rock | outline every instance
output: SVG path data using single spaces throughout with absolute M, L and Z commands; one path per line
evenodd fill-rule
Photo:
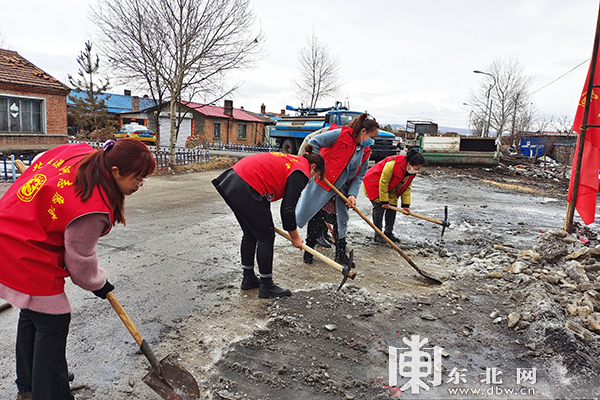
M 333 331 L 337 329 L 337 325 L 333 324 L 328 324 L 323 327 L 328 331 Z
M 503 270 L 509 273 L 516 274 L 520 273 L 526 269 L 527 269 L 527 265 L 523 262 L 517 261 L 507 267 L 504 267 Z
M 592 312 L 588 306 L 579 306 L 581 307 L 577 307 L 577 315 L 584 320 L 588 318 L 588 317 Z
M 429 296 L 428 296 L 421 295 L 417 296 L 417 301 L 419 304 L 432 305 L 433 303 L 433 299 Z
M 499 310 L 495 310 L 490 314 L 490 318 L 494 319 L 500 315 L 500 311 Z
M 574 260 L 586 254 L 588 254 L 590 249 L 587 247 L 582 247 L 582 248 L 566 256 L 565 258 L 570 260 Z
M 491 272 L 486 275 L 486 277 L 491 278 L 502 278 L 502 273 L 500 272 Z
M 519 252 L 519 256 L 523 258 L 532 262 L 536 263 L 541 259 L 540 255 L 532 250 L 522 250 Z
M 508 327 L 511 328 L 515 327 L 521 318 L 521 314 L 517 312 L 513 312 L 515 313 L 510 313 L 508 316 Z
M 594 313 L 593 313 L 589 316 L 587 321 L 589 326 L 592 330 L 593 331 L 597 333 L 600 333 L 600 313 L 596 312 Z
M 544 274 L 540 275 L 540 279 L 543 281 L 553 284 L 557 284 L 559 283 L 561 278 L 558 275 L 551 273 L 547 274 Z
M 502 318 L 502 317 L 499 316 L 493 320 L 492 323 L 497 323 L 501 322 Z
M 546 232 L 548 233 L 555 236 L 560 237 L 565 237 L 567 234 L 568 233 L 564 230 L 555 229 L 551 229 Z
M 575 261 L 570 261 L 566 263 L 565 271 L 569 277 L 578 284 L 585 282 L 589 282 L 589 278 L 588 278 L 584 268 L 579 262 Z
M 420 315 L 420 317 L 425 320 L 433 321 L 438 319 L 438 318 L 432 315 L 428 314 L 427 314 Z
M 586 339 L 590 340 L 595 338 L 594 334 L 588 330 L 575 323 L 571 321 L 567 321 L 566 326 L 566 327 L 570 329 L 576 333 L 582 336 Z
M 569 315 L 573 316 L 577 315 L 578 311 L 578 307 L 574 305 L 571 304 L 567 306 L 567 311 Z

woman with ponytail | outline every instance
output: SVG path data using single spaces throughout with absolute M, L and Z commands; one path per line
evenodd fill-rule
M 400 241 L 394 234 L 393 229 L 396 215 L 396 211 L 389 208 L 391 206 L 397 207 L 400 198 L 401 207 L 410 213 L 412 182 L 418 171 L 425 163 L 424 156 L 413 148 L 405 155 L 396 155 L 388 157 L 376 164 L 368 170 L 363 182 L 365 193 L 372 203 L 373 207 L 372 213 L 373 217 L 373 222 L 381 231 L 385 215 L 385 227 L 384 234 L 395 243 Z M 374 239 L 375 243 L 387 243 L 379 234 L 375 234 Z
M 348 126 L 340 127 L 333 125 L 329 131 L 314 137 L 308 141 L 323 157 L 327 166 L 325 174 L 325 178 L 344 194 L 351 203 L 347 205 L 336 195 L 334 200 L 335 192 L 323 181 L 312 181 L 302 193 L 296 211 L 298 226 L 303 227 L 308 223 L 306 244 L 310 247 L 314 247 L 318 238 L 322 216 L 319 211 L 331 200 L 336 206 L 332 208 L 337 221 L 337 227 L 334 231 L 335 247 L 335 261 L 341 264 L 348 265 L 349 259 L 346 253 L 346 238 L 347 224 L 349 217 L 349 207 L 356 206 L 356 198 L 368 167 L 368 162 L 371 151 L 370 147 L 379 131 L 379 126 L 375 120 L 368 118 L 368 114 L 364 113 L 350 122 Z M 305 252 L 303 260 L 307 263 L 312 263 L 312 254 Z
M 243 231 L 240 250 L 243 275 L 241 290 L 259 288 L 258 297 L 265 298 L 291 296 L 290 290 L 281 288 L 273 283 L 272 277 L 273 261 L 273 250 L 275 234 L 274 225 L 269 203 L 282 198 L 280 210 L 283 228 L 289 232 L 293 246 L 302 249 L 303 241 L 297 230 L 295 210 L 300 194 L 311 178 L 321 179 L 325 171 L 323 156 L 313 151 L 313 147 L 308 145 L 303 156 L 280 153 L 261 153 L 245 157 L 211 182 L 232 210 Z M 255 257 L 258 265 L 260 280 L 255 274 L 254 269 Z
M 73 283 L 103 299 L 115 287 L 109 283 L 105 270 L 99 267 L 95 247 L 100 237 L 107 234 L 117 222 L 125 223 L 124 209 L 124 197 L 137 191 L 148 175 L 155 171 L 156 162 L 145 144 L 133 139 L 124 139 L 117 142 L 108 140 L 102 149 L 95 150 L 86 143 L 62 145 L 40 154 L 0 199 L 0 253 L 3 257 L 0 272 L 0 296 L 20 310 L 16 347 L 17 386 L 20 399 L 53 400 L 71 400 L 66 357 L 66 344 L 72 309 L 64 291 L 65 278 L 70 277 Z

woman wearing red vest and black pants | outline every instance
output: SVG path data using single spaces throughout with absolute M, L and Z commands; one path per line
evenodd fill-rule
M 325 167 L 323 157 L 317 153 L 313 153 L 313 146 L 307 146 L 306 153 L 302 156 L 279 153 L 262 153 L 245 157 L 212 181 L 213 184 L 232 210 L 242 229 L 243 233 L 241 244 L 241 259 L 243 271 L 242 290 L 259 288 L 259 298 L 291 296 L 291 292 L 274 284 L 272 279 L 273 259 L 273 250 L 275 234 L 274 225 L 269 203 L 282 198 L 280 210 L 283 228 L 289 232 L 294 246 L 301 249 L 303 242 L 297 230 L 295 214 L 296 204 L 303 189 L 312 177 L 319 179 L 323 176 Z M 255 256 L 258 264 L 260 279 L 254 274 L 254 262 Z
M 107 280 L 106 273 L 98 264 L 95 246 L 100 237 L 107 234 L 115 223 L 124 222 L 124 196 L 135 192 L 155 169 L 155 160 L 145 144 L 133 139 L 123 139 L 118 142 L 108 141 L 102 149 L 96 151 L 87 144 L 66 144 L 47 151 L 37 158 L 0 199 L 0 253 L 3 257 L 0 272 L 0 297 L 21 309 L 18 326 L 16 349 L 17 377 L 16 382 L 20 399 L 49 400 L 71 400 L 66 358 L 66 344 L 72 310 L 64 290 L 65 278 L 69 276 L 72 282 L 102 298 L 114 288 Z
M 365 193 L 373 205 L 373 222 L 381 231 L 383 219 L 385 214 L 385 227 L 384 234 L 391 240 L 395 242 L 400 241 L 393 233 L 396 211 L 389 209 L 390 205 L 397 208 L 399 197 L 401 201 L 401 207 L 410 212 L 412 182 L 417 172 L 425 163 L 424 156 L 412 148 L 406 155 L 391 156 L 379 162 L 368 170 L 363 181 Z M 374 240 L 377 244 L 386 242 L 379 234 L 375 234 Z

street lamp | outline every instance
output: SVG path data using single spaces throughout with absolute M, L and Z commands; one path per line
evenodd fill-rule
M 490 98 L 490 93 L 493 88 L 496 84 L 497 82 L 496 78 L 493 74 L 477 70 L 472 71 L 475 73 L 487 75 L 492 77 L 493 79 L 493 83 L 488 90 L 486 94 L 486 104 L 487 122 L 485 132 L 485 137 L 489 136 L 489 131 L 491 119 L 491 106 L 492 104 Z

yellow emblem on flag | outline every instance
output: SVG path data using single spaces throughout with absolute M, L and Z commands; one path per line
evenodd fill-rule
M 32 178 L 19 188 L 17 195 L 19 199 L 25 202 L 31 202 L 35 196 L 39 191 L 46 181 L 47 179 L 45 175 L 41 174 L 35 174 Z

